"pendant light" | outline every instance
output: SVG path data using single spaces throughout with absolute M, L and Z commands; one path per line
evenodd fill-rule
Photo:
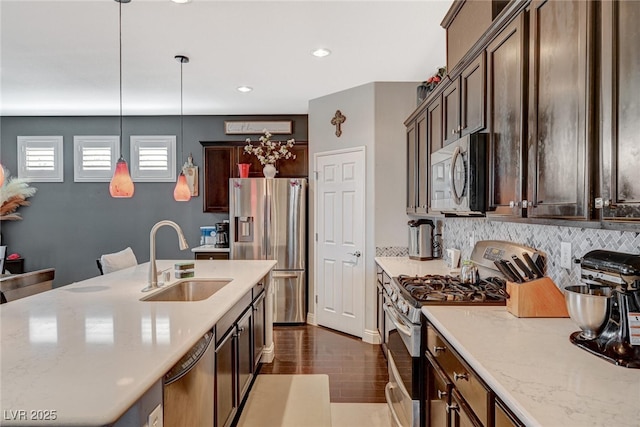
M 176 55 L 175 58 L 180 64 L 180 90 L 181 98 L 180 103 L 181 107 L 180 114 L 180 150 L 181 158 L 178 159 L 177 166 L 180 171 L 173 194 L 176 201 L 189 201 L 191 197 L 191 192 L 186 179 L 183 169 L 180 165 L 184 159 L 183 148 L 184 143 L 183 142 L 184 135 L 183 128 L 183 64 L 188 63 L 190 58 L 182 55 Z
M 134 185 L 129 173 L 128 167 L 122 153 L 122 140 L 123 138 L 122 125 L 122 46 L 121 11 L 122 3 L 128 3 L 132 0 L 115 0 L 119 5 L 119 89 L 120 105 L 119 103 L 120 115 L 120 156 L 116 164 L 113 176 L 109 187 L 110 195 L 115 198 L 131 198 L 134 193 Z

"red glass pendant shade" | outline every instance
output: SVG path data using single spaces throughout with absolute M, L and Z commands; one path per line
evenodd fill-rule
M 0 186 L 4 185 L 5 177 L 4 169 L 0 163 Z
M 186 177 L 182 171 L 178 178 L 174 192 L 174 199 L 177 201 L 189 201 L 191 197 L 191 193 L 187 182 Z
M 109 187 L 110 195 L 115 198 L 131 198 L 134 193 L 134 185 L 129 173 L 127 164 L 122 155 L 117 162 L 113 176 Z

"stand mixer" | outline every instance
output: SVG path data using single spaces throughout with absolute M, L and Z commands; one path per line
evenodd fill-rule
M 640 368 L 640 255 L 636 255 L 604 250 L 596 250 L 587 253 L 580 261 L 582 281 L 585 285 L 565 287 L 565 296 L 570 317 L 583 329 L 570 335 L 571 342 L 581 348 L 614 364 L 630 368 Z

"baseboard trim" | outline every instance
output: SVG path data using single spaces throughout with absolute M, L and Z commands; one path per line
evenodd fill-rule
M 381 344 L 381 338 L 377 330 L 369 330 L 365 329 L 362 339 L 365 342 L 371 344 Z
M 275 346 L 273 342 L 272 342 L 270 346 L 268 347 L 265 346 L 261 359 L 262 364 L 263 363 L 272 363 L 275 357 Z
M 311 325 L 318 326 L 318 325 L 315 318 L 315 313 L 309 313 L 311 312 L 307 313 L 307 323 Z

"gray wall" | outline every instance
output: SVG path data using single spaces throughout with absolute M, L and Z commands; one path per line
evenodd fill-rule
M 255 142 L 260 135 L 224 135 L 224 120 L 277 119 L 294 120 L 294 139 L 301 141 L 308 141 L 307 115 L 284 115 L 280 116 L 184 116 L 184 158 L 191 152 L 200 175 L 199 189 L 201 194 L 186 203 L 173 201 L 174 183 L 135 183 L 135 195 L 130 199 L 114 199 L 109 196 L 108 183 L 73 183 L 73 135 L 119 135 L 119 117 L 0 117 L 0 160 L 13 176 L 17 176 L 17 136 L 60 135 L 64 136 L 64 183 L 31 183 L 38 191 L 30 200 L 31 205 L 17 209 L 24 220 L 0 222 L 3 244 L 8 246 L 8 253 L 18 252 L 25 260 L 25 270 L 30 271 L 51 267 L 56 269 L 54 286 L 60 286 L 99 275 L 95 261 L 101 254 L 118 251 L 130 245 L 141 263 L 149 261 L 149 231 L 158 220 L 169 219 L 175 221 L 181 226 L 191 247 L 199 246 L 199 227 L 227 219 L 228 215 L 203 213 L 203 148 L 199 141 L 244 141 L 248 136 Z M 129 163 L 129 135 L 178 135 L 177 151 L 180 159 L 180 116 L 139 116 L 123 118 L 123 153 Z M 176 234 L 172 229 L 164 227 L 157 232 L 157 258 L 162 259 L 193 259 L 192 251 L 179 251 Z

